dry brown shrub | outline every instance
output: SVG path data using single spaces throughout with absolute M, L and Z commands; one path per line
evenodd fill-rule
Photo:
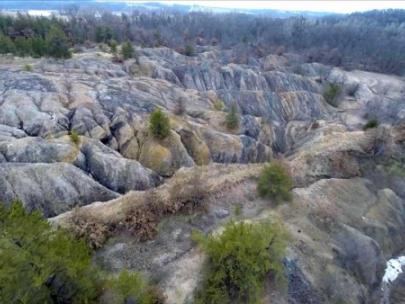
M 168 214 L 173 214 L 185 208 L 190 210 L 194 210 L 201 207 L 207 195 L 205 184 L 202 178 L 202 174 L 200 170 L 195 170 L 189 179 L 185 178 L 177 178 L 169 185 L 168 198 L 163 197 L 158 189 L 150 189 L 145 193 L 144 200 L 129 210 L 125 219 L 121 224 L 122 228 L 138 236 L 141 241 L 149 240 L 155 236 L 157 232 L 157 226 L 162 217 Z
M 144 241 L 152 239 L 156 235 L 157 231 L 157 226 L 159 219 L 157 215 L 153 213 L 149 205 L 145 203 L 137 206 L 129 211 L 124 220 L 121 224 L 121 228 L 123 228 L 139 238 L 140 241 Z
M 148 295 L 149 294 L 150 294 L 152 299 L 153 299 L 153 303 L 151 304 L 162 304 L 166 303 L 167 298 L 163 293 L 163 292 L 159 287 L 155 285 L 152 285 L 147 288 Z
M 186 210 L 205 209 L 203 204 L 208 195 L 207 185 L 205 181 L 202 177 L 202 173 L 201 169 L 196 167 L 189 179 L 175 179 L 169 190 L 169 199 L 173 209 L 172 208 L 173 213 L 181 209 Z
M 101 247 L 108 237 L 115 232 L 124 231 L 128 232 L 138 237 L 140 241 L 144 241 L 149 240 L 156 236 L 157 230 L 157 225 L 164 216 L 182 211 L 187 211 L 204 210 L 205 206 L 204 203 L 208 197 L 207 184 L 203 178 L 201 169 L 196 169 L 190 176 L 186 174 L 173 179 L 168 185 L 168 195 L 164 196 L 165 191 L 160 188 L 151 189 L 146 192 L 126 210 L 125 217 L 121 220 L 115 219 L 105 224 L 82 209 L 75 209 L 71 217 L 70 229 L 76 236 L 85 238 L 92 248 L 97 248 Z
M 170 203 L 162 197 L 161 193 L 156 189 L 155 188 L 148 190 L 145 194 L 145 203 L 149 205 L 150 211 L 157 216 L 160 217 L 166 214 L 171 209 L 170 207 Z
M 93 249 L 99 248 L 104 244 L 108 237 L 110 232 L 108 225 L 101 222 L 83 209 L 76 208 L 72 211 L 72 215 L 70 220 L 69 231 L 74 234 L 78 238 L 83 238 L 88 245 Z
M 161 218 L 168 213 L 175 213 L 177 210 L 170 201 L 165 200 L 160 193 L 158 189 L 151 189 L 146 191 L 143 199 L 129 208 L 123 221 L 118 224 L 117 229 L 127 231 L 138 237 L 140 241 L 144 241 L 152 239 L 157 234 L 157 226 Z

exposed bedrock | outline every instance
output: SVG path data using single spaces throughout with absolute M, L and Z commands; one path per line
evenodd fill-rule
M 210 47 L 193 57 L 184 56 L 168 48 L 149 49 L 139 49 L 139 60 L 129 60 L 122 64 L 113 63 L 110 54 L 92 51 L 76 54 L 70 60 L 30 59 L 33 72 L 24 72 L 19 59 L 0 61 L 0 166 L 13 168 L 16 181 L 23 178 L 27 166 L 66 167 L 87 179 L 115 196 L 133 190 L 141 190 L 156 186 L 183 167 L 213 163 L 234 163 L 266 162 L 283 152 L 299 172 L 296 178 L 297 185 L 307 185 L 321 178 L 358 176 L 360 172 L 357 155 L 375 155 L 372 132 L 364 134 L 359 130 L 371 115 L 370 104 L 382 100 L 375 111 L 382 123 L 400 122 L 404 112 L 403 104 L 404 82 L 398 77 L 355 71 L 348 72 L 314 63 L 303 63 L 289 53 L 282 56 L 271 55 L 242 64 L 233 63 L 231 52 Z M 151 137 L 148 125 L 149 114 L 157 107 L 162 108 L 170 118 L 172 129 L 168 138 L 160 141 Z M 322 94 L 327 82 L 338 83 L 344 89 L 337 109 L 325 102 Z M 230 130 L 225 123 L 227 112 L 235 104 L 240 116 L 238 129 Z M 16 191 L 0 199 L 8 201 L 14 196 L 23 196 L 29 205 L 38 199 Z M 68 206 L 87 204 L 92 200 L 80 195 Z M 184 115 L 174 115 L 179 99 L 184 100 Z M 80 135 L 80 143 L 75 144 L 68 138 L 73 129 Z M 220 100 L 225 104 L 223 109 L 216 107 Z M 0 186 L 6 189 L 6 177 L 0 177 L 4 180 Z M 401 136 L 401 130 L 397 127 L 395 136 Z M 343 148 L 331 150 L 335 145 Z M 96 197 L 92 201 L 105 199 Z

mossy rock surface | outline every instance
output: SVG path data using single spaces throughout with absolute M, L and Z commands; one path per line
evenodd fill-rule
M 189 167 L 195 164 L 194 162 L 183 145 L 179 135 L 173 131 L 171 131 L 168 137 L 162 140 L 155 139 L 150 136 L 147 139 L 141 150 L 139 162 L 143 165 L 153 170 L 162 176 L 172 176 L 180 167 Z
M 198 165 L 206 165 L 210 162 L 211 158 L 209 149 L 206 143 L 193 132 L 189 130 L 183 129 L 179 131 L 179 133 L 183 144 L 194 161 Z
M 143 147 L 140 156 L 140 160 L 141 164 L 155 171 L 160 175 L 165 176 L 169 176 L 173 174 L 171 167 L 172 159 L 172 155 L 170 151 L 158 142 L 154 140 L 149 140 Z

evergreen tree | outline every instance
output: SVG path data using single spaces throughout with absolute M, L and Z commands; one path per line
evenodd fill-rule
M 67 38 L 65 34 L 60 28 L 56 26 L 52 26 L 46 37 L 47 56 L 48 55 L 57 58 L 70 58 L 71 54 L 69 50 L 69 46 Z
M 109 41 L 108 44 L 110 48 L 112 54 L 116 55 L 117 51 L 117 44 L 116 40 L 113 39 Z
M 95 38 L 96 42 L 100 43 L 103 42 L 107 42 L 113 38 L 113 32 L 111 28 L 107 26 L 97 26 L 96 29 L 95 34 Z
M 230 111 L 227 114 L 225 120 L 227 128 L 232 130 L 238 128 L 239 124 L 239 115 L 238 113 L 236 104 L 232 104 Z
M 15 42 L 16 53 L 17 55 L 22 57 L 31 55 L 32 53 L 32 43 L 31 39 L 29 39 L 22 37 L 16 37 L 14 44 Z
M 131 42 L 128 41 L 123 43 L 121 51 L 122 57 L 126 60 L 134 57 L 135 53 L 134 49 L 131 43 Z
M 195 54 L 195 50 L 193 45 L 191 44 L 187 44 L 185 47 L 185 55 L 188 56 L 193 56 Z
M 290 191 L 293 185 L 293 182 L 288 172 L 284 166 L 281 163 L 273 162 L 264 167 L 260 175 L 257 185 L 257 191 L 261 197 L 266 197 L 272 199 L 276 202 L 287 201 L 292 201 L 292 196 Z
M 37 212 L 26 213 L 21 203 L 15 201 L 10 208 L 6 208 L 0 203 L 0 303 L 31 303 L 35 304 L 50 303 L 89 303 L 97 296 L 96 275 L 91 264 L 91 256 L 87 247 L 83 242 L 75 240 L 62 230 L 52 228 L 48 222 Z
M 41 37 L 36 37 L 32 39 L 32 52 L 34 57 L 41 57 L 45 55 L 46 53 L 46 44 L 45 40 Z
M 170 122 L 168 116 L 159 109 L 157 109 L 151 114 L 150 119 L 150 130 L 153 136 L 159 139 L 163 139 L 167 137 L 169 135 L 170 131 Z
M 104 34 L 103 27 L 98 26 L 97 28 L 96 26 L 95 35 L 95 41 L 98 43 L 104 42 Z

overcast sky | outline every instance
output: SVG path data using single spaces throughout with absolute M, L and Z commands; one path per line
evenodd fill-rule
M 400 8 L 405 9 L 405 1 L 369 1 L 365 0 L 353 1 L 346 1 L 342 0 L 338 1 L 327 1 L 323 0 L 313 1 L 307 1 L 303 0 L 299 1 L 251 1 L 247 0 L 243 1 L 197 1 L 193 0 L 183 1 L 173 1 L 169 0 L 165 1 L 155 1 L 153 2 L 159 2 L 183 4 L 193 4 L 214 7 L 260 9 L 262 8 L 284 10 L 303 11 L 349 13 L 359 11 L 364 11 L 376 9 Z M 146 1 L 138 1 L 141 2 L 148 2 Z

